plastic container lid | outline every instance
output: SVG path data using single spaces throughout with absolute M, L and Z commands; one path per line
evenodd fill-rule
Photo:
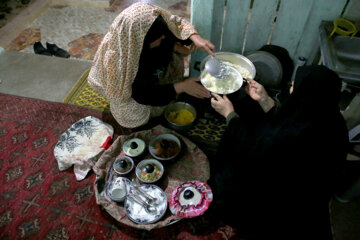
M 345 36 L 351 35 L 351 37 L 355 36 L 355 35 L 357 32 L 356 26 L 350 21 L 346 19 L 342 18 L 338 18 L 333 21 L 334 26 L 333 30 L 330 35 L 330 38 L 335 32 L 340 35 Z
M 144 152 L 146 146 L 145 142 L 141 139 L 137 138 L 132 138 L 124 143 L 123 148 L 124 153 L 129 156 L 132 157 L 136 157 L 140 155 Z

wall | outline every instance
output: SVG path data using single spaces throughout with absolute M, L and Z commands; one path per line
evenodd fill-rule
M 266 44 L 272 44 L 281 46 L 287 49 L 290 55 L 294 60 L 301 56 L 306 57 L 311 64 L 315 60 L 319 50 L 318 37 L 319 37 L 318 30 L 321 21 L 331 21 L 340 17 L 347 17 L 352 20 L 360 20 L 360 0 L 267 0 L 191 0 L 191 21 L 196 27 L 201 36 L 210 40 L 216 45 L 216 51 L 224 51 L 233 52 L 245 55 L 257 50 L 262 46 Z M 191 56 L 190 75 L 195 76 L 200 73 L 194 69 L 195 63 L 202 60 L 208 54 L 200 52 L 196 52 Z

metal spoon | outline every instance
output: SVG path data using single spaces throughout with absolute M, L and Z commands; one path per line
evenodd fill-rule
M 144 201 L 138 196 L 132 193 L 131 193 L 127 195 L 127 197 L 141 205 L 145 210 L 148 213 L 153 214 L 157 212 L 156 208 L 155 207 L 150 205 Z
M 148 194 L 140 188 L 140 185 L 138 185 L 135 179 L 132 179 L 131 183 L 131 187 L 135 190 L 146 199 L 147 204 L 152 204 L 157 203 L 157 199 L 158 200 L 156 197 L 152 197 L 152 196 Z
M 228 70 L 225 65 L 225 64 L 220 61 L 214 57 L 212 55 L 209 60 L 205 63 L 205 69 L 208 73 L 214 77 L 222 79 L 227 78 L 225 77 L 229 75 Z

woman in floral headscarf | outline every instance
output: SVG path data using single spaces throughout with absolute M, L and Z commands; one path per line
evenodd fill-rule
M 183 56 L 189 54 L 195 47 L 214 56 L 214 45 L 198 35 L 194 26 L 182 18 L 172 14 L 165 10 L 150 4 L 138 2 L 123 10 L 113 22 L 98 49 L 88 79 L 90 85 L 110 101 L 110 111 L 122 127 L 133 128 L 146 124 L 151 117 L 158 115 L 165 106 L 175 99 L 177 94 L 185 93 L 198 98 L 204 98 L 211 97 L 209 93 L 202 85 L 198 84 L 199 78 L 190 78 L 183 81 L 184 67 Z

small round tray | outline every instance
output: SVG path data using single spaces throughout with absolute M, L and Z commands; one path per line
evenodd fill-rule
M 162 189 L 155 185 L 149 184 L 145 184 L 138 187 L 142 190 L 151 196 L 157 198 L 156 202 L 153 206 L 158 210 L 154 214 L 146 212 L 145 208 L 137 202 L 132 200 L 131 198 L 126 198 L 124 206 L 126 214 L 129 218 L 131 220 L 136 223 L 141 224 L 148 224 L 156 222 L 161 219 L 164 215 L 167 209 L 168 204 L 167 199 L 165 193 Z
M 172 213 L 179 216 L 186 218 L 190 218 L 198 216 L 203 214 L 208 208 L 213 199 L 212 191 L 208 184 L 196 180 L 194 181 L 187 181 L 181 184 L 176 188 L 175 188 L 170 196 L 169 201 L 169 206 Z M 193 196 L 190 198 L 186 197 L 185 191 L 191 191 Z

